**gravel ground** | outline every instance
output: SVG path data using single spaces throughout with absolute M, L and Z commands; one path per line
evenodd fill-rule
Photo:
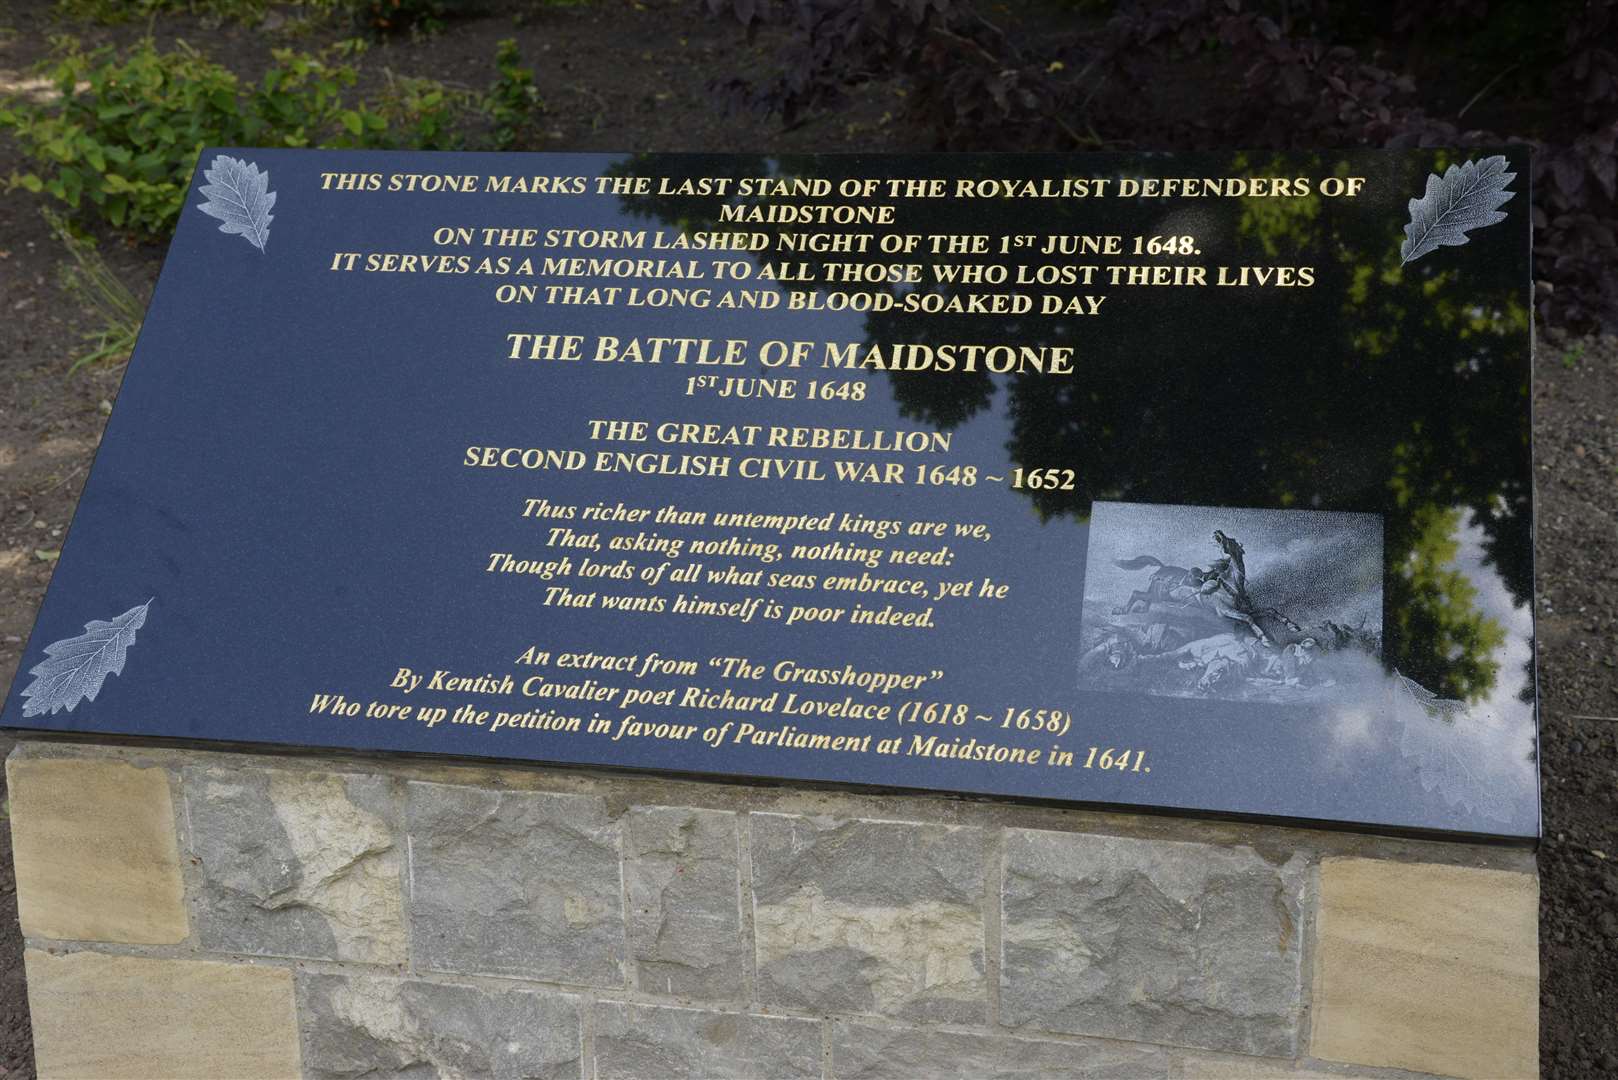
M 1538 504 L 1536 537 L 1544 838 L 1539 855 L 1541 873 L 1542 1069 L 1548 1077 L 1618 1077 L 1618 643 L 1618 338 L 1569 340 L 1550 333 L 1541 345 L 1536 368 L 1535 435 Z

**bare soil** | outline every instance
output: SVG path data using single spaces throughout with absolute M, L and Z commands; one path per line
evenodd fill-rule
M 1618 1076 L 1618 702 L 1618 339 L 1567 339 L 1552 331 L 1542 335 L 1535 377 L 1535 429 L 1538 479 L 1538 574 L 1545 838 L 1541 851 L 1542 1059 L 1546 1076 Z M 903 104 L 896 82 L 876 80 L 856 90 L 844 106 L 786 131 L 766 117 L 724 114 L 708 87 L 712 79 L 767 70 L 772 43 L 767 33 L 750 42 L 737 28 L 705 18 L 702 5 L 669 0 L 596 0 L 574 8 L 491 2 L 484 17 L 451 23 L 440 35 L 376 46 L 361 61 L 374 77 L 384 68 L 479 88 L 491 80 L 496 41 L 514 36 L 547 104 L 542 149 L 790 152 L 925 150 L 927 137 L 897 119 Z M 123 371 L 115 365 L 67 373 L 92 322 L 57 280 L 63 253 L 40 216 L 37 198 L 18 191 L 0 195 L 0 688 L 10 683 Z M 158 20 L 152 29 L 161 42 L 183 39 L 244 76 L 255 76 L 275 44 L 310 50 L 353 33 L 340 22 L 287 36 L 297 9 L 279 9 L 258 28 L 182 15 Z M 107 27 L 62 24 L 50 0 L 10 0 L 0 11 L 0 94 L 28 89 L 29 67 L 48 52 L 47 33 L 70 31 L 90 42 L 129 42 L 145 32 L 144 24 Z M 0 829 L 0 1076 L 33 1077 L 8 829 Z M 164 253 L 158 246 L 131 246 L 109 234 L 101 237 L 102 251 L 138 293 L 150 292 Z M 0 177 L 24 164 L 16 146 L 0 136 Z M 1017 4 L 1002 19 L 1056 18 L 1048 9 Z
M 1544 839 L 1538 856 L 1541 875 L 1541 1056 L 1544 1075 L 1558 1077 L 1618 1077 L 1618 743 L 1618 338 L 1571 340 L 1548 334 L 1537 355 L 1534 424 L 1537 480 L 1537 621 L 1541 700 L 1541 761 Z

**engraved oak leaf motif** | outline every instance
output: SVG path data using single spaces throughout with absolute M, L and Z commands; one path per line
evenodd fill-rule
M 204 172 L 204 178 L 209 182 L 198 190 L 208 200 L 198 205 L 198 209 L 221 222 L 218 231 L 241 236 L 262 252 L 265 248 L 273 216 L 270 212 L 275 205 L 276 193 L 268 190 L 269 174 L 253 163 L 219 154 Z
M 81 700 L 94 701 L 108 674 L 121 674 L 125 664 L 127 650 L 135 641 L 137 631 L 144 626 L 151 599 L 108 621 L 93 620 L 85 624 L 85 634 L 60 640 L 45 646 L 46 658 L 28 671 L 34 678 L 22 692 L 24 716 L 48 715 L 64 709 L 70 713 Z
M 1507 187 L 1517 174 L 1508 171 L 1508 160 L 1501 154 L 1483 159 L 1450 166 L 1443 175 L 1429 174 L 1424 194 L 1408 203 L 1411 219 L 1404 229 L 1406 236 L 1400 247 L 1402 266 L 1444 246 L 1466 245 L 1469 231 L 1503 221 L 1508 215 L 1499 209 L 1515 195 Z
M 1441 797 L 1445 803 L 1502 823 L 1511 820 L 1511 805 L 1494 770 L 1498 766 L 1493 747 L 1482 735 L 1480 718 L 1473 716 L 1464 702 L 1442 698 L 1395 671 L 1393 690 L 1393 714 L 1403 725 L 1399 747 L 1401 756 L 1415 765 L 1422 788 Z

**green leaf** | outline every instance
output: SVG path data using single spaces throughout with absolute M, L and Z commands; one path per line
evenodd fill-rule
M 82 176 L 77 169 L 69 168 L 63 168 L 58 175 L 64 191 L 63 199 L 71 206 L 76 208 L 79 204 L 84 188 Z

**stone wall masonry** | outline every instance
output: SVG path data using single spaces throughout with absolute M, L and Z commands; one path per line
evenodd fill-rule
M 21 742 L 7 763 L 29 989 L 42 1077 L 431 1075 L 506 1078 L 961 1077 L 1524 1077 L 1537 1075 L 1536 873 L 1531 853 L 1502 848 L 920 796 L 690 781 L 527 766 L 494 767 L 339 755 L 251 754 L 40 739 Z

